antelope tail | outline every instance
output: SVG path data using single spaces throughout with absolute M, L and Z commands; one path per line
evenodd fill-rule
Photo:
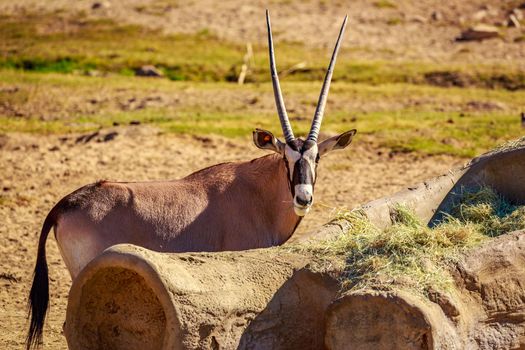
M 33 280 L 28 300 L 28 319 L 30 316 L 30 323 L 26 341 L 26 349 L 37 348 L 42 341 L 44 323 L 48 307 L 49 299 L 49 292 L 48 269 L 46 258 L 45 244 L 50 231 L 56 222 L 56 206 L 48 215 L 45 220 L 42 228 L 39 240 L 36 264 L 34 271 Z

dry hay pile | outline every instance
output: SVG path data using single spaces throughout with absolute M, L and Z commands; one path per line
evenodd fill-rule
M 513 205 L 489 187 L 481 187 L 476 189 L 462 189 L 458 202 L 454 204 L 450 213 L 446 213 L 441 222 L 431 227 L 421 221 L 409 208 L 398 205 L 391 212 L 393 225 L 384 229 L 376 228 L 361 210 L 341 211 L 336 215 L 336 220 L 344 219 L 350 223 L 348 231 L 335 239 L 292 246 L 291 250 L 311 252 L 318 258 L 314 268 L 320 271 L 328 271 L 334 263 L 343 271 L 339 277 L 344 291 L 373 288 L 383 290 L 397 285 L 425 294 L 436 289 L 448 290 L 453 283 L 450 268 L 465 253 L 470 249 L 478 247 L 489 239 L 507 233 L 525 228 L 525 206 Z

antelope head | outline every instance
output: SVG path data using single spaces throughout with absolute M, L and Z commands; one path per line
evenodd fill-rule
M 334 149 L 342 149 L 348 146 L 356 132 L 354 129 L 330 138 L 319 143 L 318 138 L 334 67 L 348 17 L 344 19 L 331 59 L 324 81 L 310 130 L 306 139 L 296 138 L 293 133 L 286 110 L 280 87 L 275 61 L 269 13 L 267 9 L 266 16 L 268 32 L 270 67 L 276 106 L 284 136 L 285 142 L 280 141 L 269 131 L 257 129 L 253 132 L 254 143 L 258 148 L 271 150 L 282 155 L 288 171 L 288 179 L 293 198 L 293 205 L 295 213 L 299 216 L 305 216 L 311 208 L 314 199 L 313 194 L 317 176 L 317 166 L 322 156 Z

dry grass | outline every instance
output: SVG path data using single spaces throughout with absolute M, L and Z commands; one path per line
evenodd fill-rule
M 311 252 L 320 259 L 314 269 L 326 270 L 335 263 L 342 271 L 340 277 L 344 290 L 366 288 L 387 289 L 395 285 L 402 285 L 422 294 L 431 289 L 448 290 L 452 285 L 452 279 L 448 272 L 448 265 L 458 259 L 463 252 L 478 245 L 489 238 L 519 229 L 525 228 L 525 206 L 514 206 L 489 188 L 481 188 L 474 191 L 464 191 L 461 201 L 457 203 L 441 224 L 431 228 L 421 221 L 407 208 L 399 206 L 392 211 L 393 226 L 381 231 L 371 223 L 361 211 L 342 211 L 337 214 L 337 219 L 345 219 L 351 224 L 349 230 L 335 240 L 311 243 L 292 248 Z

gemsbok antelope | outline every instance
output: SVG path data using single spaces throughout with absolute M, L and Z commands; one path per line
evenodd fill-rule
M 241 250 L 281 245 L 290 238 L 303 217 L 311 209 L 318 162 L 330 150 L 346 148 L 351 142 L 357 130 L 351 130 L 318 143 L 318 138 L 336 58 L 347 21 L 345 16 L 328 68 L 310 130 L 307 139 L 295 138 L 289 121 L 281 91 L 275 63 L 270 18 L 267 10 L 266 15 L 268 34 L 270 67 L 276 105 L 285 140 L 281 141 L 268 131 L 257 129 L 253 132 L 253 141 L 258 148 L 270 150 L 275 153 L 251 161 L 219 164 L 196 172 L 180 180 L 145 182 L 112 182 L 102 181 L 82 187 L 60 200 L 47 215 L 40 234 L 34 277 L 29 297 L 30 326 L 27 338 L 27 349 L 41 344 L 43 326 L 48 306 L 49 292 L 45 245 L 49 233 L 52 227 L 62 256 L 73 280 L 84 266 L 105 249 L 118 243 L 130 243 L 160 252 L 175 252 Z

